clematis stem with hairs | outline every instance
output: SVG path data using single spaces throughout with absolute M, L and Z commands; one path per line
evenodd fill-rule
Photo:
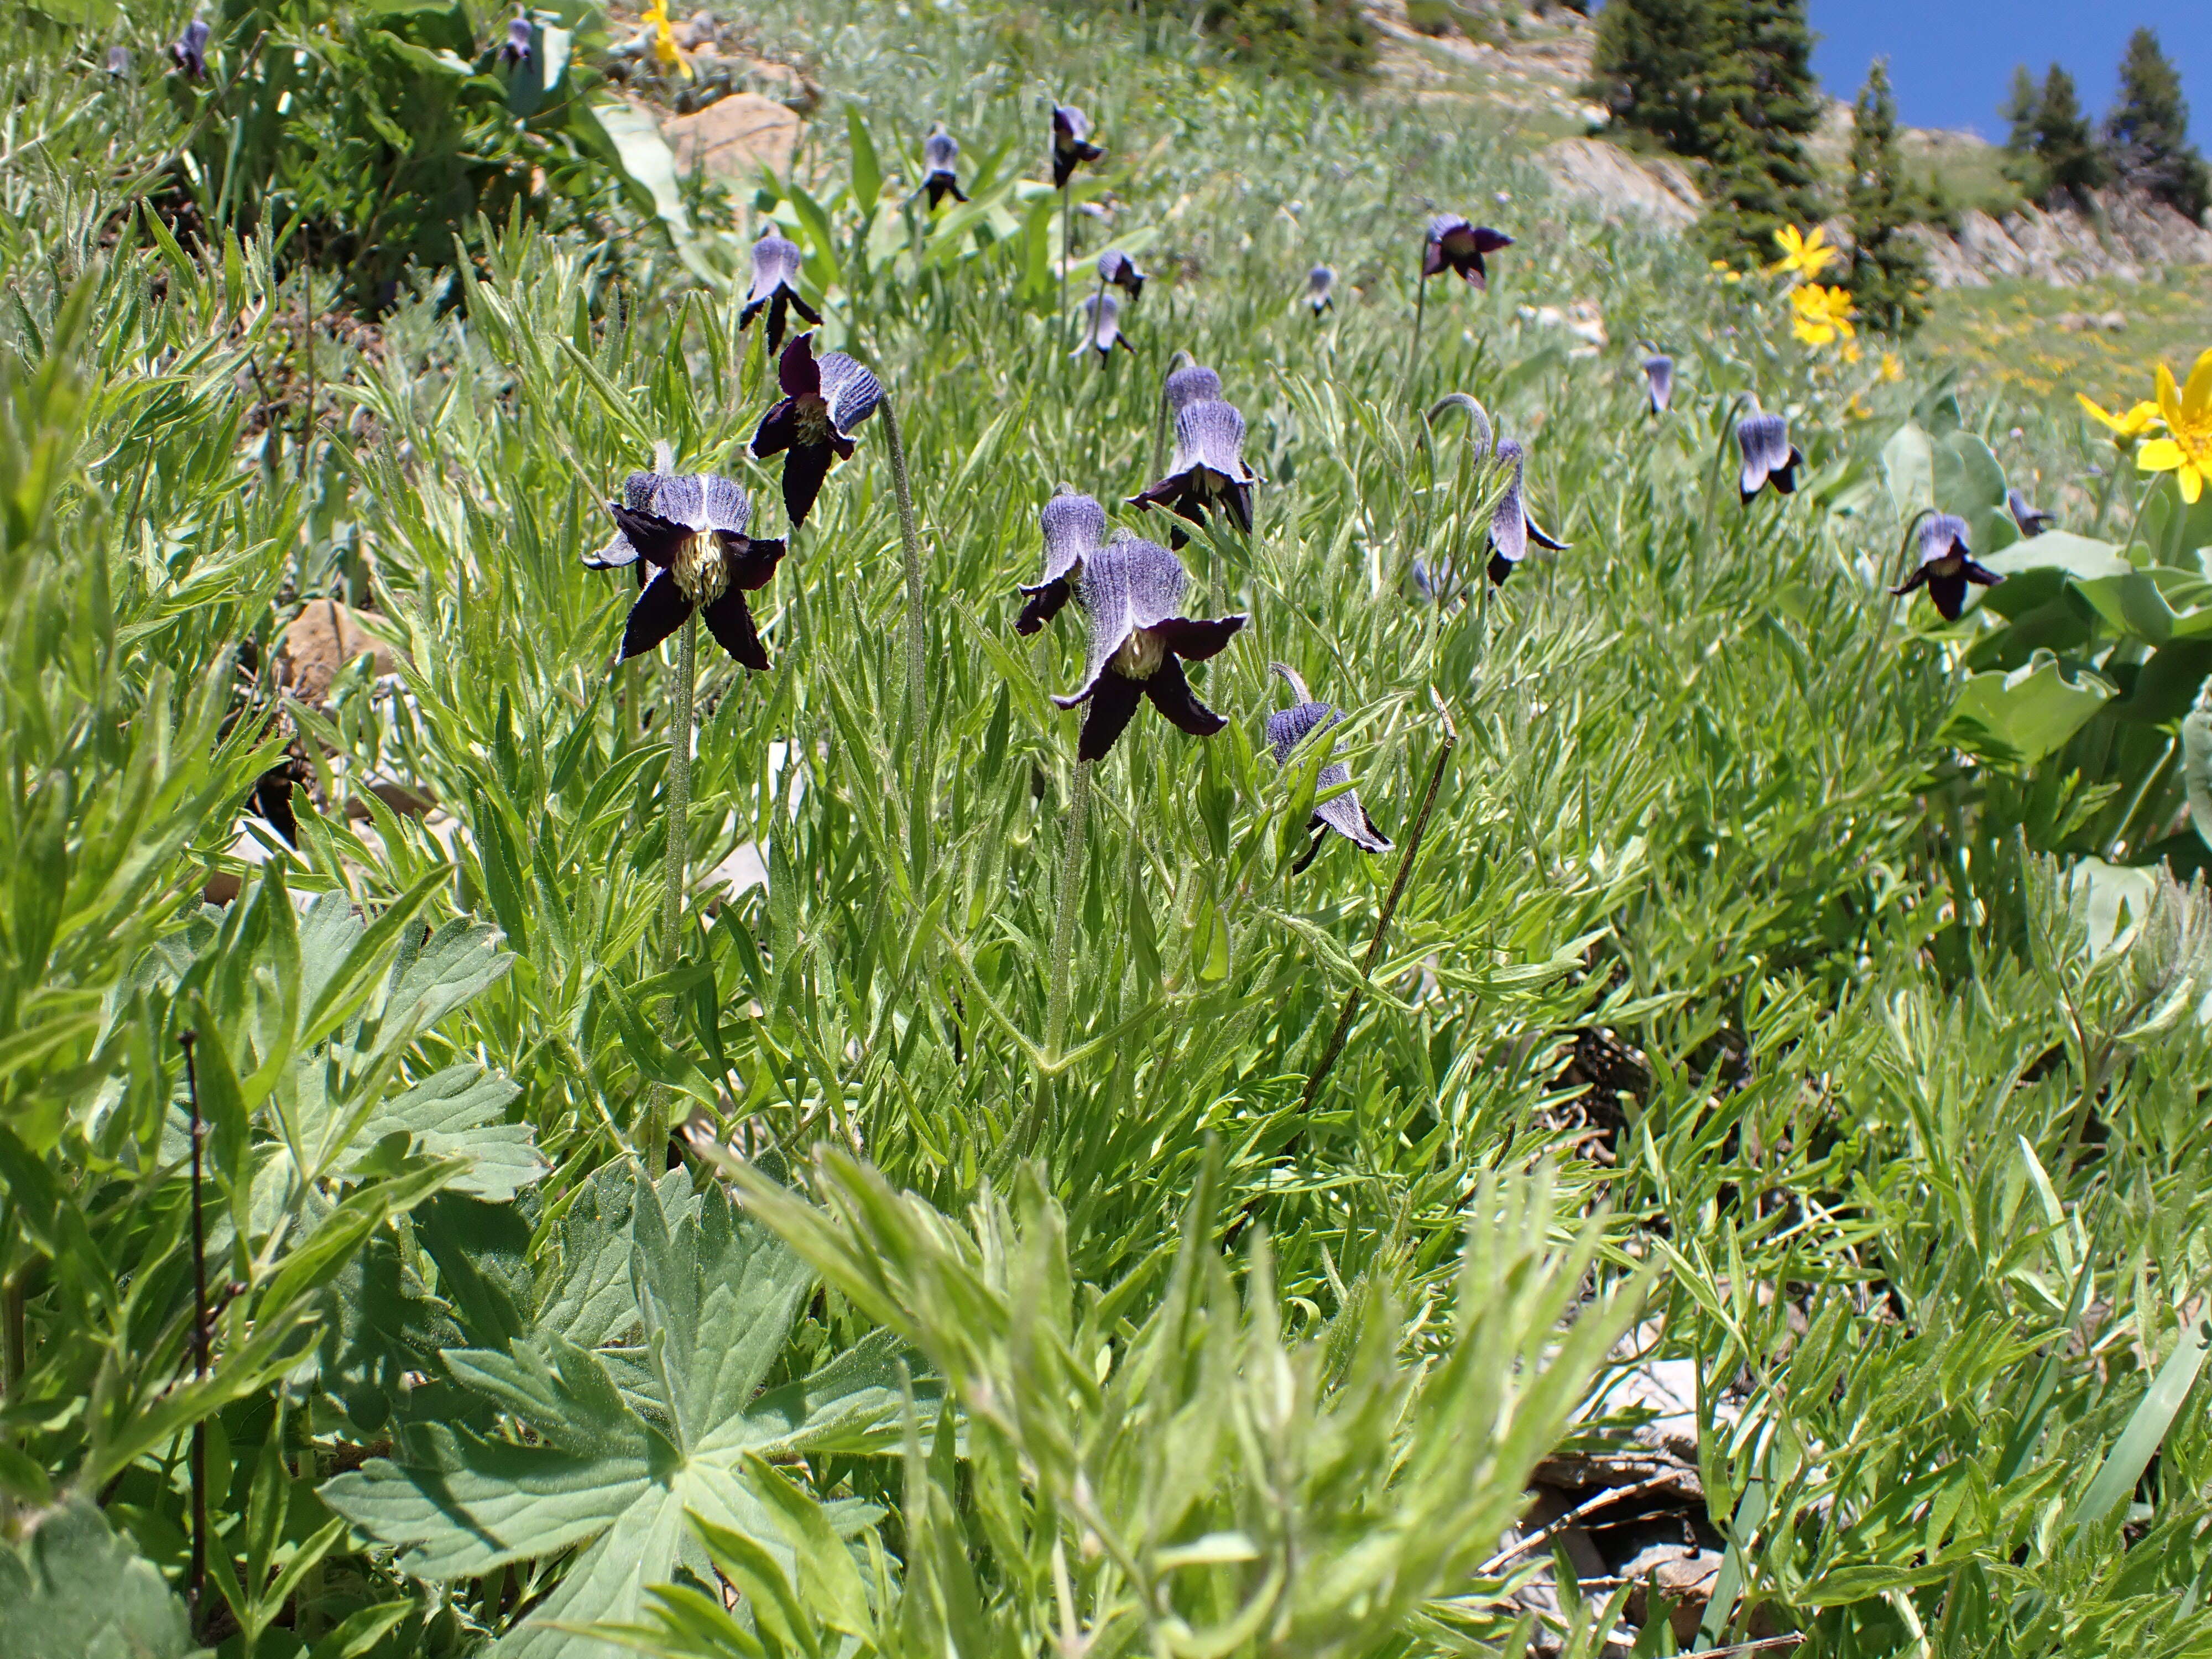
M 1424 270 L 1417 278 L 1417 301 L 1415 315 L 1404 368 L 1401 396 L 1407 404 L 1413 400 L 1413 380 L 1425 313 L 1427 275 Z
M 1178 349 L 1171 356 L 1165 374 L 1163 377 L 1151 465 L 1146 482 L 1161 477 L 1164 474 L 1168 455 L 1171 416 L 1165 381 L 1182 368 L 1194 366 L 1196 360 L 1189 350 Z
M 669 799 L 664 862 L 666 881 L 663 904 L 661 951 L 663 972 L 673 972 L 681 960 L 684 904 L 688 886 L 689 844 L 688 823 L 690 798 L 698 617 L 696 607 L 685 620 L 681 631 L 670 736 Z M 672 1092 L 665 1084 L 651 1090 L 637 1147 L 652 1176 L 659 1173 L 658 1160 L 664 1159 Z M 664 1034 L 673 1040 L 681 1018 L 678 999 L 671 995 L 664 1016 Z
M 915 757 L 915 793 L 909 807 L 909 849 L 917 884 L 926 872 L 929 860 L 933 775 L 927 714 L 927 623 L 922 550 L 913 504 L 907 461 L 892 399 L 886 394 L 880 404 L 901 529 L 907 603 L 907 662 L 909 713 Z
M 1060 302 L 1061 331 L 1060 349 L 1069 349 L 1072 326 L 1068 304 L 1068 276 L 1072 254 L 1072 176 L 1070 184 L 1062 186 L 1062 258 L 1060 262 Z
M 185 1032 L 178 1038 L 185 1057 L 190 1115 L 191 1155 L 191 1200 L 193 1257 L 194 1318 L 192 1347 L 195 1381 L 205 1380 L 209 1371 L 207 1299 L 204 1228 L 202 1204 L 204 1127 L 198 1093 L 194 1051 L 197 1033 Z M 201 1625 L 205 1585 L 206 1546 L 206 1433 L 204 1418 L 194 1421 L 189 1450 L 191 1494 L 191 1550 L 186 1583 L 188 1616 L 196 1636 Z
M 1092 763 L 1078 761 L 1073 769 L 1066 821 L 1063 830 L 1060 876 L 1050 953 L 1045 1053 L 1049 1060 L 1057 1061 L 1062 1054 L 1069 996 L 1068 976 L 1075 918 L 1083 872 Z

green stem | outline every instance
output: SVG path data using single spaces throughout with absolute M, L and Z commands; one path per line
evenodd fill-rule
M 1060 278 L 1060 349 L 1063 352 L 1070 349 L 1070 317 L 1068 307 L 1068 276 L 1072 254 L 1072 179 L 1071 185 L 1062 187 L 1063 206 L 1062 220 L 1063 240 Z
M 1417 301 L 1415 318 L 1408 347 L 1403 376 L 1401 396 L 1404 401 L 1410 403 L 1413 400 L 1413 380 L 1425 313 L 1427 276 L 1425 272 L 1417 278 Z
M 681 630 L 673 711 L 669 723 L 670 764 L 664 868 L 665 876 L 661 935 L 662 971 L 673 972 L 681 960 L 683 917 L 688 883 L 689 851 L 688 821 L 690 797 L 698 618 L 695 607 Z M 651 1091 L 637 1142 L 649 1173 L 657 1176 L 665 1152 L 672 1091 L 665 1085 L 657 1085 Z M 681 1019 L 678 1000 L 672 995 L 663 1015 L 663 1033 L 672 1041 Z
M 1069 997 L 1069 967 L 1075 918 L 1082 881 L 1091 782 L 1091 764 L 1079 760 L 1073 769 L 1066 822 L 1062 837 L 1060 876 L 1050 956 L 1045 1050 L 1048 1060 L 1056 1062 L 1062 1054 Z
M 907 603 L 907 659 L 908 709 L 915 767 L 914 793 L 909 807 L 909 849 L 918 892 L 928 866 L 934 790 L 927 709 L 927 617 L 922 548 L 912 500 L 908 465 L 892 400 L 885 396 L 881 404 L 902 538 Z
M 1195 365 L 1195 359 L 1188 350 L 1178 349 L 1172 356 L 1163 380 L 1158 404 L 1158 412 L 1152 453 L 1151 468 L 1146 482 L 1148 485 L 1164 476 L 1167 459 L 1171 422 L 1171 413 L 1165 381 L 1182 368 Z

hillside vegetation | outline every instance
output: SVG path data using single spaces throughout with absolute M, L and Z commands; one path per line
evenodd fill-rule
M 641 39 L 591 13 L 231 0 L 190 52 L 183 12 L 12 21 L 0 310 L 0 1655 L 763 1656 L 2212 1653 L 2207 1085 L 2212 1085 L 2212 356 L 2020 385 L 1864 332 L 1808 229 L 1740 267 L 1558 198 L 1494 114 L 1254 70 L 1182 10 L 769 3 L 744 19 L 748 50 L 820 87 L 788 176 L 679 172 L 655 124 L 708 70 L 656 7 Z M 1065 489 L 1158 550 L 1082 539 L 1080 572 L 1049 564 L 1041 514 Z M 1200 522 L 1128 501 L 1170 473 L 1217 485 Z M 789 293 L 752 307 L 755 238 L 790 239 Z M 662 470 L 728 479 L 708 535 Z M 1163 381 L 1194 362 L 1220 385 L 1170 422 Z M 1117 696 L 1135 711 L 1102 759 L 1078 754 Z M 925 191 L 945 123 L 963 201 Z M 1148 272 L 1139 296 L 1101 283 L 1109 252 Z

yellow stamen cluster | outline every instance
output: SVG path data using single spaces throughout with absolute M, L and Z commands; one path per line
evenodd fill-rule
M 714 534 L 703 532 L 685 538 L 672 562 L 671 573 L 679 592 L 696 606 L 709 605 L 727 590 L 729 583 L 727 564 L 720 547 Z
M 1137 681 L 1148 680 L 1160 669 L 1166 654 L 1165 641 L 1152 630 L 1140 629 L 1133 632 L 1115 653 L 1109 664 L 1114 671 L 1126 678 Z

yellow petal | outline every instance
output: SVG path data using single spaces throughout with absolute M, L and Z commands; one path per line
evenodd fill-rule
M 2179 487 L 2185 503 L 2193 507 L 2198 501 L 2203 492 L 2205 474 L 2200 468 L 2192 465 L 2181 469 L 2179 474 Z
M 2208 349 L 2200 356 L 2190 374 L 2181 399 L 2181 409 L 2184 418 L 2193 427 L 2212 422 L 2212 349 Z
M 2136 462 L 2139 470 L 2146 471 L 2162 471 L 2173 470 L 2186 465 L 2188 458 L 2179 443 L 2170 438 L 2159 438 L 2144 444 L 2137 453 Z
M 2162 361 L 2156 368 L 2157 397 L 2160 413 L 2170 429 L 2181 424 L 2181 409 L 2179 391 L 2170 370 Z

